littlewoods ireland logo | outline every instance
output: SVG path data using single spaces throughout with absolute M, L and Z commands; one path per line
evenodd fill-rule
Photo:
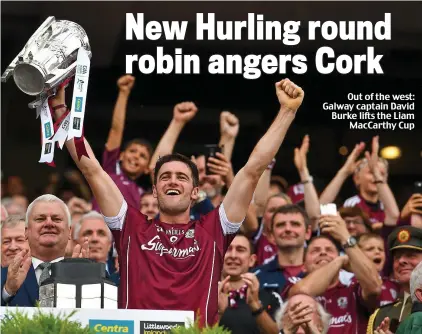
M 140 334 L 169 334 L 173 328 L 181 327 L 185 326 L 184 322 L 152 321 L 141 321 L 140 324 Z
M 89 319 L 89 327 L 93 329 L 95 333 L 123 333 L 134 334 L 134 321 L 120 320 L 107 320 L 93 319 Z

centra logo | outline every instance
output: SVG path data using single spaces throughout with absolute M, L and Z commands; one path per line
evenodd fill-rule
M 89 327 L 93 329 L 95 333 L 123 333 L 134 334 L 134 321 L 120 320 L 111 320 L 93 319 L 89 319 Z

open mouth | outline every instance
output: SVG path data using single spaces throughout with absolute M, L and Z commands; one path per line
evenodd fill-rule
M 170 189 L 166 191 L 166 195 L 173 196 L 175 196 L 180 195 L 180 191 L 175 189 Z
M 128 159 L 127 163 L 129 167 L 134 169 L 138 168 L 138 164 L 133 162 L 129 160 Z
M 382 260 L 381 258 L 374 258 L 373 261 L 375 264 L 381 264 Z

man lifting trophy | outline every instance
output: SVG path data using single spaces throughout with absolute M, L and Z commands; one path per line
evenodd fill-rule
M 42 148 L 40 162 L 52 163 L 54 155 L 54 144 L 57 140 L 62 148 L 66 139 L 82 136 L 83 124 L 90 66 L 91 50 L 87 34 L 81 26 L 73 22 L 65 20 L 56 20 L 54 16 L 49 16 L 30 38 L 22 50 L 10 64 L 1 77 L 2 82 L 6 82 L 12 75 L 17 86 L 22 92 L 32 96 L 37 96 L 36 100 L 28 104 L 30 108 L 37 108 L 37 116 L 41 115 L 42 141 Z M 56 134 L 48 102 L 48 98 L 56 93 L 57 88 L 61 85 L 65 85 L 75 75 L 74 95 L 70 112 L 61 122 Z

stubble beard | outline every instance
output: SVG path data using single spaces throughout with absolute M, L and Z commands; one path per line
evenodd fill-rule
M 169 215 L 177 215 L 183 213 L 188 209 L 189 205 L 190 204 L 184 205 L 183 200 L 174 205 L 168 205 L 165 200 L 159 198 L 158 196 L 158 208 L 160 213 L 163 213 Z

